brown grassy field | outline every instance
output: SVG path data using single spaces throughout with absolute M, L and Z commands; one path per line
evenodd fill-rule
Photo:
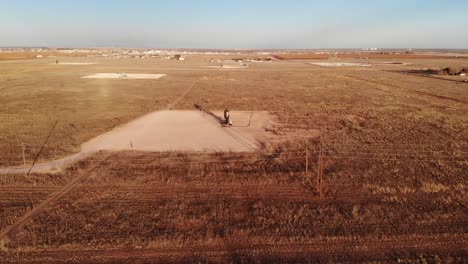
M 12 52 L 0 52 L 0 61 L 12 61 L 25 60 L 40 59 L 45 58 L 50 56 L 53 57 L 61 58 L 76 57 L 82 57 L 83 55 L 84 54 L 76 53 L 66 53 L 54 51 L 44 52 L 26 52 L 14 51 Z M 86 55 L 96 55 L 96 53 L 93 53 L 89 52 L 91 53 L 86 53 Z M 42 56 L 42 58 L 38 58 L 38 56 Z
M 108 64 L 84 66 L 70 66 L 54 65 L 52 59 L 21 62 L 8 62 L 0 65 L 0 90 L 2 94 L 0 101 L 0 145 L 2 160 L 0 165 L 17 164 L 22 162 L 22 153 L 21 144 L 24 142 L 28 164 L 33 159 L 50 132 L 54 123 L 59 121 L 41 156 L 42 159 L 48 160 L 79 151 L 80 144 L 112 128 L 149 112 L 164 108 L 174 100 L 190 86 L 197 76 L 190 73 L 181 73 L 159 80 L 146 80 L 135 82 L 83 79 L 81 77 L 90 73 L 118 70 L 122 65 L 114 69 Z
M 57 66 L 46 60 L 0 63 L 0 110 L 2 121 L 0 130 L 2 165 L 21 163 L 21 142 L 26 142 L 28 163 L 34 157 L 55 120 L 59 122 L 44 150 L 44 160 L 77 152 L 81 143 L 127 121 L 175 102 L 174 109 L 194 109 L 195 103 L 212 110 L 224 109 L 272 112 L 279 121 L 270 132 L 276 138 L 255 153 L 142 153 L 138 152 L 100 153 L 73 166 L 63 173 L 44 175 L 0 175 L 0 216 L 0 261 L 6 263 L 34 263 L 47 261 L 56 263 L 175 262 L 227 263 L 396 262 L 462 263 L 467 261 L 468 247 L 467 203 L 468 199 L 468 84 L 401 74 L 394 71 L 444 65 L 462 64 L 461 60 L 415 60 L 414 65 L 388 65 L 365 68 L 327 68 L 287 61 L 253 64 L 247 69 L 207 69 L 209 56 L 195 56 L 186 61 L 85 59 L 100 64 L 85 66 Z M 165 73 L 167 77 L 156 81 L 82 80 L 80 76 L 97 72 Z M 181 100 L 177 100 L 195 80 L 198 84 Z
M 452 59 L 457 56 L 438 55 L 420 54 L 385 54 L 375 53 L 361 52 L 359 53 L 351 53 L 329 54 L 287 54 L 275 55 L 274 57 L 281 60 L 308 60 L 313 59 L 313 60 L 333 58 L 346 59 L 358 59 L 362 58 L 375 59 L 407 59 L 411 60 L 416 59 L 435 60 L 440 59 Z

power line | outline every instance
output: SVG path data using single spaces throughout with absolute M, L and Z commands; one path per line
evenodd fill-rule
M 468 158 L 468 156 L 464 155 L 440 155 L 418 154 L 409 154 L 393 152 L 382 153 L 360 152 L 334 152 L 337 154 L 324 152 L 323 157 L 337 157 L 356 158 L 370 156 L 376 156 L 375 159 L 384 159 L 389 157 L 393 158 L 402 157 L 400 158 L 423 157 L 446 158 L 454 158 L 463 159 Z M 246 157 L 246 154 L 227 155 L 211 155 L 207 154 L 206 156 L 198 155 L 193 155 L 187 154 L 187 156 L 179 156 L 181 157 L 173 156 L 158 156 L 152 157 L 134 158 L 130 156 L 125 157 L 125 155 L 119 158 L 127 158 L 132 161 L 145 161 L 152 162 L 156 161 L 179 160 L 186 158 L 192 159 L 203 158 L 226 159 L 222 162 L 231 161 L 237 161 L 235 160 L 248 161 L 248 157 Z M 259 155 L 272 156 L 276 156 L 273 158 L 280 158 L 283 156 L 294 154 L 303 154 L 304 151 L 298 151 L 296 152 L 272 152 L 266 153 L 252 154 L 251 158 L 257 157 Z M 18 161 L 16 160 L 0 160 L 1 161 Z M 312 153 L 317 153 L 314 151 L 308 151 Z M 269 157 L 265 157 L 266 159 L 270 159 Z M 347 155 L 340 155 L 342 154 L 349 154 Z
M 41 148 L 34 159 L 32 164 L 26 175 L 27 177 L 30 174 L 37 160 L 42 152 L 44 148 L 44 147 L 48 141 L 57 124 L 58 124 L 58 120 L 56 120 L 49 133 L 41 147 Z
M 104 168 L 127 169 L 138 169 L 132 165 L 140 165 L 155 166 L 162 167 L 166 165 L 173 165 L 196 164 L 226 164 L 236 162 L 246 162 L 253 163 L 261 161 L 265 162 L 270 159 L 256 159 L 254 160 L 248 160 L 214 161 L 199 161 L 195 162 L 189 161 L 184 161 L 169 163 L 165 162 L 156 164 L 142 163 L 133 163 L 122 165 L 124 167 L 119 167 L 114 164 L 105 165 L 97 166 Z M 365 158 L 353 157 L 331 156 L 327 156 L 325 155 L 321 157 L 324 159 L 332 158 L 335 159 L 341 159 L 364 160 L 389 161 L 405 161 L 428 162 L 444 162 L 453 163 L 468 162 L 468 160 L 452 160 L 430 159 L 416 159 L 398 158 L 400 159 L 395 158 L 391 159 L 387 158 L 386 159 L 378 158 Z M 293 160 L 304 160 L 303 156 L 299 157 L 289 158 L 288 161 Z

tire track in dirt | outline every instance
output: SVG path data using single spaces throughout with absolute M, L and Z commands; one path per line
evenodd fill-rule
M 230 127 L 224 127 L 217 121 L 219 120 L 215 120 L 213 116 L 209 114 L 210 112 L 203 110 L 201 115 L 215 126 L 217 127 L 221 127 L 224 133 L 228 134 L 230 136 L 235 140 L 246 147 L 248 149 L 252 149 L 250 150 L 255 151 L 258 149 L 255 147 L 260 147 L 256 144 L 252 144 L 253 140 L 252 140 L 238 132 L 234 130 L 233 131 L 229 131 Z
M 407 89 L 391 84 L 372 81 L 364 78 L 354 76 L 347 74 L 341 76 L 343 77 L 366 84 L 372 86 L 372 88 L 389 93 L 396 94 L 398 94 L 389 90 L 381 87 L 388 87 L 400 90 L 404 93 L 414 94 L 419 97 L 409 96 L 417 99 L 421 99 L 421 95 L 429 97 L 432 99 L 436 98 L 437 99 L 441 99 L 446 101 L 450 101 L 453 103 L 468 105 L 468 101 L 463 100 L 445 96 L 435 94 L 416 90 L 411 89 Z
M 84 179 L 89 176 L 92 171 L 99 167 L 99 165 L 108 160 L 112 156 L 109 154 L 83 173 L 73 179 L 67 184 L 53 194 L 37 206 L 32 209 L 20 218 L 13 224 L 4 229 L 0 234 L 0 242 L 8 241 L 10 235 L 16 231 L 24 226 L 36 216 L 42 212 L 51 204 L 55 202 L 67 194 L 75 187 Z
M 130 203 L 155 202 L 163 200 L 186 200 L 195 199 L 206 202 L 213 201 L 219 201 L 220 199 L 242 201 L 265 200 L 302 201 L 307 202 L 313 200 L 318 200 L 310 192 L 299 185 L 291 186 L 264 185 L 259 184 L 255 185 L 218 185 L 214 186 L 190 185 L 182 185 L 176 186 L 172 185 L 158 186 L 107 186 L 96 187 L 87 185 L 76 187 L 82 191 L 101 193 L 105 192 L 111 195 L 112 199 L 121 203 Z M 132 194 L 130 199 L 127 194 Z
M 39 253 L 27 253 L 28 257 L 23 259 L 31 263 L 35 263 L 45 259 L 60 263 L 66 263 L 70 261 L 92 261 L 92 263 L 113 262 L 125 261 L 129 262 L 134 261 L 139 263 L 157 260 L 175 262 L 196 256 L 201 256 L 219 262 L 230 256 L 244 256 L 255 259 L 255 257 L 280 255 L 285 256 L 312 256 L 318 259 L 334 258 L 338 256 L 346 257 L 348 261 L 352 260 L 356 261 L 383 260 L 394 261 L 396 256 L 405 256 L 409 253 L 416 252 L 424 252 L 433 253 L 437 255 L 442 254 L 466 255 L 468 249 L 466 242 L 468 238 L 468 234 L 453 234 L 449 235 L 434 235 L 410 236 L 402 235 L 380 239 L 372 237 L 348 238 L 335 237 L 330 240 L 324 239 L 315 239 L 302 243 L 297 242 L 285 244 L 271 243 L 250 243 L 246 241 L 242 244 L 234 244 L 229 242 L 229 238 L 225 239 L 225 245 L 197 245 L 178 247 L 165 246 L 156 248 L 134 249 L 113 249 L 65 251 L 43 251 Z M 15 256 L 8 258 L 14 263 Z
M 414 73 L 410 73 L 397 71 L 383 70 L 385 72 L 396 74 L 398 74 L 410 76 L 414 76 L 422 78 L 434 79 L 436 80 L 452 82 L 457 83 L 467 84 L 468 83 L 458 80 L 447 79 L 442 77 L 431 76 L 420 74 Z
M 187 200 L 194 199 L 205 202 L 224 200 L 243 201 L 253 201 L 258 200 L 292 202 L 304 202 L 313 205 L 356 204 L 380 204 L 389 198 L 391 195 L 378 194 L 374 194 L 364 191 L 357 192 L 352 189 L 347 189 L 343 186 L 337 190 L 325 185 L 325 199 L 321 198 L 314 194 L 309 190 L 298 183 L 295 185 L 275 185 L 253 184 L 217 184 L 215 187 L 208 185 L 197 184 L 188 186 L 187 184 L 175 185 L 162 185 L 128 186 L 102 185 L 98 187 L 88 184 L 81 185 L 76 188 L 78 192 L 83 191 L 101 194 L 105 192 L 109 194 L 109 198 L 99 200 L 102 201 L 109 201 L 124 204 L 154 203 L 163 200 Z M 432 196 L 415 193 L 410 193 L 400 196 L 402 200 L 406 200 L 413 204 L 424 204 Z M 70 201 L 64 200 L 64 204 Z M 132 194 L 129 199 L 129 194 Z
M 197 80 L 178 98 L 170 104 L 169 104 L 165 110 L 174 110 L 175 106 L 184 100 L 192 90 L 198 82 L 198 80 Z

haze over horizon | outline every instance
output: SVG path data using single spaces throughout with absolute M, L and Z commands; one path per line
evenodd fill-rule
M 412 1 L 394 0 L 372 1 L 368 0 L 354 1 L 335 0 L 326 2 L 293 0 L 286 3 L 281 1 L 249 1 L 243 0 L 227 3 L 212 0 L 192 1 L 155 1 L 143 0 L 125 1 L 121 0 L 113 1 L 70 1 L 48 0 L 43 1 L 17 0 L 13 2 L 4 1 L 0 9 L 0 46 L 97 47 L 175 48 L 226 49 L 304 49 L 327 48 L 391 48 L 464 49 L 468 48 L 468 34 L 466 33 L 468 1 L 456 0 L 448 2 L 430 0 L 426 1 L 418 0 Z

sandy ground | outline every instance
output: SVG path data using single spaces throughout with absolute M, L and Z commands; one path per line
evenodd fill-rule
M 94 153 L 90 152 L 79 152 L 79 153 L 60 159 L 45 163 L 36 164 L 31 170 L 31 173 L 50 173 L 61 172 L 65 168 L 70 166 L 77 161 L 82 160 L 88 157 Z M 27 167 L 22 166 L 18 166 L 14 167 L 0 169 L 0 175 L 17 174 L 24 174 L 28 172 L 31 166 L 31 165 L 25 166 Z
M 248 68 L 247 66 L 233 65 L 224 65 L 222 66 L 204 66 L 207 68 L 226 69 L 244 69 Z
M 137 119 L 99 136 L 81 145 L 81 152 L 52 162 L 35 165 L 31 173 L 44 173 L 57 172 L 99 151 L 137 151 L 160 152 L 168 151 L 191 152 L 253 152 L 259 147 L 261 142 L 268 142 L 268 136 L 265 129 L 273 124 L 273 117 L 266 112 L 249 112 L 243 111 L 231 112 L 232 128 L 221 125 L 223 111 L 196 111 L 160 111 L 154 112 Z M 18 166 L 9 168 L 0 169 L 0 174 L 22 174 L 29 170 L 29 167 Z
M 207 152 L 239 152 L 252 151 L 257 148 L 257 138 L 262 136 L 265 126 L 268 125 L 269 115 L 265 112 L 256 112 L 252 117 L 251 126 L 248 127 L 249 120 L 252 112 L 235 112 L 231 113 L 232 120 L 235 122 L 233 127 L 223 127 L 217 119 L 222 116 L 222 113 L 216 111 L 213 115 L 200 111 L 158 111 L 142 117 L 112 131 L 102 135 L 82 145 L 82 150 L 86 152 L 105 150 L 170 151 Z
M 59 62 L 58 64 L 56 63 L 52 63 L 50 64 L 59 65 L 95 65 L 98 63 L 86 63 L 70 62 Z
M 341 62 L 310 62 L 312 63 L 307 63 L 310 64 L 325 67 L 370 67 L 371 65 L 367 63 L 359 63 Z
M 165 76 L 165 74 L 137 74 L 117 73 L 100 73 L 96 74 L 83 77 L 81 78 L 86 79 L 159 79 Z

